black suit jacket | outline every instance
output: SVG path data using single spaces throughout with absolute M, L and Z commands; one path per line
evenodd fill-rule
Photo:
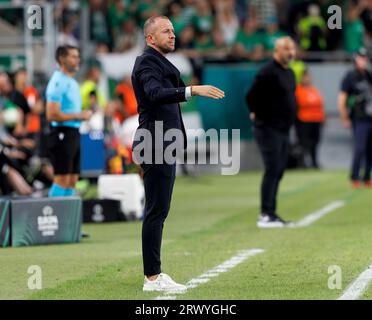
M 186 134 L 183 122 L 179 103 L 185 101 L 185 90 L 186 86 L 180 77 L 180 72 L 171 62 L 156 50 L 151 47 L 146 47 L 142 55 L 137 57 L 135 63 L 132 73 L 132 83 L 137 101 L 138 105 L 139 119 L 139 128 L 148 129 L 151 133 L 154 140 L 154 133 L 155 121 L 163 121 L 163 132 L 169 129 L 178 129 L 182 131 L 183 135 L 183 147 L 186 148 Z M 136 136 L 133 148 L 140 142 Z M 164 143 L 164 147 L 169 143 Z

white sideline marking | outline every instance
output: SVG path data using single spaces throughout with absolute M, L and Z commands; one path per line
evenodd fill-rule
M 367 269 L 360 274 L 356 280 L 354 280 L 350 286 L 344 292 L 338 299 L 339 300 L 355 300 L 359 298 L 368 287 L 369 284 L 372 279 L 372 265 L 370 265 Z
M 292 227 L 296 228 L 300 227 L 304 227 L 310 225 L 324 216 L 333 211 L 344 206 L 345 206 L 346 202 L 343 200 L 338 200 L 333 202 L 332 202 L 324 207 L 306 216 L 301 220 L 293 224 Z
M 227 260 L 221 264 L 209 270 L 197 277 L 190 280 L 186 285 L 187 288 L 190 289 L 194 288 L 202 284 L 209 282 L 211 278 L 216 277 L 220 274 L 228 271 L 244 261 L 249 258 L 265 251 L 262 249 L 250 249 L 248 250 L 239 251 L 237 255 Z M 169 293 L 164 293 L 164 295 L 159 296 L 154 299 L 157 300 L 175 300 L 177 295 L 169 295 Z M 186 292 L 174 293 L 177 294 L 184 294 L 188 292 L 187 290 Z

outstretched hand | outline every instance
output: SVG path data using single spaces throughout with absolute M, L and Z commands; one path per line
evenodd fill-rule
M 192 86 L 192 95 L 204 96 L 205 97 L 216 99 L 220 99 L 224 98 L 225 94 L 224 91 L 223 91 L 216 87 L 209 85 L 199 85 L 197 86 Z

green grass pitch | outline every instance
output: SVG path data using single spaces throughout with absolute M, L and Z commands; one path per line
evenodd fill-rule
M 184 283 L 229 259 L 240 250 L 262 248 L 264 252 L 248 259 L 234 268 L 189 291 L 177 299 L 337 299 L 351 282 L 372 262 L 372 190 L 352 190 L 345 171 L 288 171 L 281 185 L 278 212 L 285 219 L 296 221 L 336 200 L 345 200 L 347 205 L 332 212 L 308 227 L 292 229 L 257 229 L 256 224 L 259 201 L 259 188 L 261 173 L 253 172 L 230 176 L 203 176 L 197 179 L 179 177 L 176 182 L 171 210 L 165 225 L 162 252 L 162 269 L 180 283 Z M 158 293 L 142 293 L 141 222 L 103 224 L 84 224 L 83 229 L 92 236 L 78 244 L 42 246 L 0 249 L 0 299 L 154 299 Z M 30 265 L 39 265 L 42 269 L 42 290 L 30 290 L 27 286 L 29 275 L 26 271 Z M 342 268 L 342 289 L 328 289 L 328 268 L 333 264 Z M 372 285 L 361 298 L 372 299 Z

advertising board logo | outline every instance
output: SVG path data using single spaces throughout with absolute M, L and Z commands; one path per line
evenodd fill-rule
M 37 217 L 38 226 L 38 230 L 41 232 L 42 236 L 54 236 L 59 227 L 58 221 L 58 217 L 54 214 L 53 216 L 54 210 L 51 206 L 44 206 L 42 210 L 42 215 Z
M 93 206 L 93 211 L 92 220 L 95 222 L 100 222 L 104 221 L 105 218 L 103 214 L 103 207 L 99 204 L 97 204 Z

